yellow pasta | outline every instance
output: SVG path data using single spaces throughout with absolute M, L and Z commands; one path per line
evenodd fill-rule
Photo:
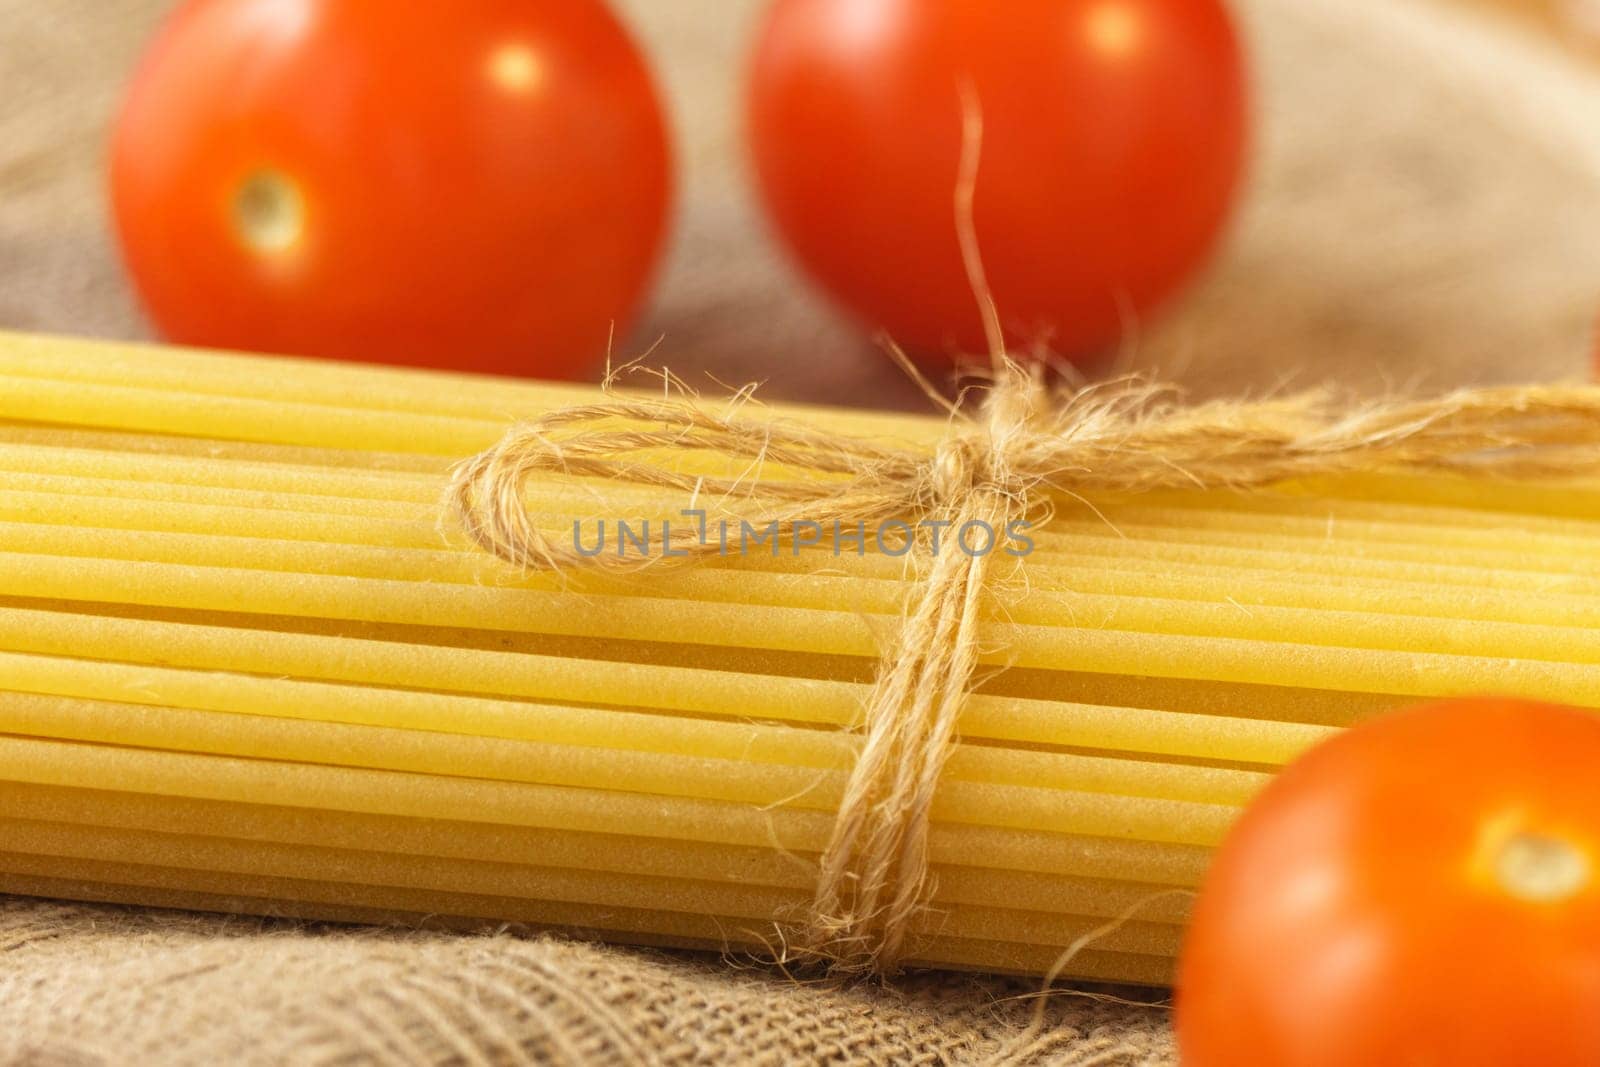
M 448 465 L 494 442 L 512 419 L 595 399 L 592 388 L 0 334 L 0 890 L 367 921 L 518 922 L 647 943 L 760 950 L 787 939 L 804 913 L 858 742 L 854 732 L 878 660 L 916 588 L 916 568 L 886 553 L 784 548 L 626 576 L 523 574 L 478 551 L 441 521 Z M 1256 495 L 1198 492 L 1058 502 L 1031 555 L 998 568 L 982 637 L 984 667 L 932 805 L 930 907 L 912 922 L 913 963 L 1041 973 L 1084 936 L 1067 973 L 1130 982 L 1165 982 L 1209 851 L 1275 769 L 1345 725 L 1402 700 L 1499 691 L 1600 708 L 1600 488 L 1492 484 L 1464 477 L 1377 473 L 1294 484 Z M 556 536 L 603 519 L 679 519 L 676 492 L 547 475 L 526 488 L 535 522 Z M 832 431 L 928 448 L 944 431 L 939 418 L 750 405 L 748 418 L 798 418 Z M 727 461 L 691 454 L 679 469 L 717 474 Z

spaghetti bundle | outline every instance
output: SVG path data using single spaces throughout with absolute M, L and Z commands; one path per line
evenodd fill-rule
M 918 576 L 894 543 L 784 543 L 629 573 L 522 570 L 483 553 L 439 517 L 451 465 L 496 443 L 510 421 L 597 400 L 591 389 L 8 335 L 0 348 L 0 890 L 361 921 L 520 922 L 645 943 L 780 950 L 803 918 L 860 742 L 852 732 Z M 1190 889 L 1236 813 L 1284 761 L 1357 718 L 1414 698 L 1497 691 L 1600 708 L 1600 490 L 1581 484 L 1505 483 L 1460 473 L 1365 473 L 1304 480 L 1252 495 L 1219 490 L 1096 495 L 1059 505 L 1005 570 L 977 652 L 981 670 L 931 804 L 929 905 L 909 920 L 907 963 L 1044 973 L 1070 950 L 1069 974 L 1152 984 L 1167 980 Z M 592 547 L 600 522 L 685 523 L 682 492 L 553 472 L 533 476 L 521 498 L 538 528 Z M 778 413 L 823 430 L 929 450 L 946 432 L 940 419 L 792 408 Z M 673 460 L 688 477 L 794 480 L 777 460 L 731 471 L 692 448 Z

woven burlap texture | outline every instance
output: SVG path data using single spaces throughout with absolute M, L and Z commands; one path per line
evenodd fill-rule
M 1529 379 L 1572 375 L 1583 367 L 1600 289 L 1600 78 L 1535 42 L 1428 0 L 1237 0 L 1257 74 L 1262 119 L 1249 193 L 1215 271 L 1159 323 L 1130 323 L 1130 353 L 1209 393 L 1323 379 L 1370 385 Z M 1027 1024 L 1030 984 L 959 976 L 915 976 L 888 987 L 803 984 L 755 966 L 510 932 L 481 936 L 303 926 L 290 922 L 0 898 L 0 1064 L 382 1062 L 455 1065 L 514 1062 L 903 1064 L 984 1061 Z M 673 109 L 684 169 L 682 215 L 661 288 L 635 345 L 663 336 L 662 357 L 681 373 L 708 370 L 729 381 L 768 377 L 775 397 L 913 404 L 905 384 L 795 276 L 764 234 L 738 155 L 739 66 L 761 0 L 627 0 L 619 4 L 652 52 Z M 166 5 L 152 0 L 0 0 L 0 326 L 119 337 L 146 333 L 116 266 L 105 218 L 100 168 L 105 124 L 139 43 Z M 1074 995 L 1052 1001 L 1052 1042 L 1026 1058 L 1084 1065 L 1173 1062 L 1163 1013 Z
M 321 1063 L 491 1064 L 521 1062 L 664 1064 L 791 1063 L 913 1064 L 963 1062 L 988 1058 L 1027 1020 L 1030 1006 L 1027 985 L 942 975 L 915 976 L 892 988 L 801 985 L 762 968 L 510 934 L 470 936 L 347 928 L 308 928 L 264 920 L 13 901 L 1 904 L 0 1062 L 45 1064 L 146 1063 L 260 1064 Z M 1164 1062 L 1171 1054 L 1160 1013 L 1074 997 L 1053 1005 L 1052 1052 L 1071 1055 L 1067 1062 Z

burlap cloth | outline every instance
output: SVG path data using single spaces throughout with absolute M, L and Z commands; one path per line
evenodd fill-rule
M 1581 372 L 1600 300 L 1600 76 L 1530 37 L 1426 0 L 1240 0 L 1259 83 L 1262 122 L 1251 189 L 1220 265 L 1169 317 L 1130 333 L 1130 355 L 1209 392 L 1325 378 L 1370 385 L 1543 378 Z M 481 937 L 383 931 L 0 898 L 0 1064 L 291 1062 L 482 1064 L 534 1059 L 596 1063 L 825 1062 L 845 1064 L 968 1062 L 993 1055 L 1028 1019 L 1030 984 L 950 975 L 914 976 L 889 987 L 800 984 L 771 971 L 705 958 L 591 945 L 509 931 Z M 664 282 L 637 344 L 664 335 L 663 358 L 681 372 L 710 371 L 729 381 L 768 377 L 775 397 L 911 404 L 905 385 L 797 281 L 765 239 L 739 167 L 736 117 L 741 56 L 759 0 L 628 0 L 622 6 L 650 46 L 671 98 L 685 169 L 683 214 Z M 140 40 L 165 4 L 151 0 L 0 0 L 0 326 L 111 336 L 144 334 L 107 242 L 99 163 L 105 121 Z M 1074 995 L 1052 1001 L 1053 1042 L 1031 1058 L 1083 1064 L 1170 1063 L 1173 1054 L 1163 1012 Z

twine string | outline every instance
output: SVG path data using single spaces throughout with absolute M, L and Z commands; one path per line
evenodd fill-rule
M 633 399 L 609 391 L 602 403 L 559 410 L 511 428 L 499 444 L 453 469 L 446 507 L 475 545 L 523 569 L 626 572 L 726 551 L 697 528 L 671 528 L 658 555 L 587 554 L 540 531 L 525 504 L 525 483 L 538 472 L 670 489 L 724 518 L 777 530 L 778 540 L 796 544 L 799 525 L 835 530 L 897 521 L 915 530 L 932 521 L 953 535 L 972 522 L 999 533 L 1017 519 L 1042 520 L 1059 502 L 1170 489 L 1255 489 L 1299 479 L 1388 470 L 1459 471 L 1522 478 L 1600 474 L 1600 387 L 1564 385 L 1503 387 L 1459 391 L 1436 399 L 1376 401 L 1352 407 L 1325 390 L 1258 400 L 1186 404 L 1175 390 L 1134 377 L 1081 387 L 1048 387 L 1042 367 L 1010 359 L 978 249 L 973 207 L 983 120 L 973 90 L 962 85 L 963 149 L 955 199 L 956 231 L 990 348 L 990 382 L 973 392 L 975 415 L 950 405 L 950 429 L 932 452 L 788 423 L 740 417 L 746 392 L 720 412 L 688 395 Z M 838 808 L 797 947 L 847 973 L 892 973 L 911 951 L 910 924 L 932 898 L 928 848 L 933 796 L 957 738 L 960 714 L 978 663 L 995 557 L 952 548 L 948 537 L 943 552 L 919 544 L 920 574 L 896 637 L 885 651 L 859 723 L 860 748 Z M 711 452 L 757 477 L 707 477 L 686 472 L 672 457 Z M 794 473 L 788 477 L 759 477 L 768 462 Z
M 632 571 L 669 562 L 658 555 L 584 554 L 538 527 L 525 502 L 526 482 L 540 472 L 678 490 L 686 500 L 793 538 L 798 524 L 948 522 L 947 532 L 978 521 L 996 530 L 1077 497 L 1171 489 L 1258 488 L 1296 479 L 1374 471 L 1453 471 L 1518 478 L 1600 474 L 1600 387 L 1581 385 L 1499 387 L 1460 391 L 1436 399 L 1375 401 L 1352 409 L 1320 391 L 1263 400 L 1182 405 L 1173 392 L 1135 379 L 1050 391 L 1039 368 L 1002 360 L 974 418 L 956 412 L 946 437 L 932 452 L 710 409 L 693 398 L 635 399 L 613 394 L 601 403 L 559 410 L 512 428 L 499 444 L 455 467 L 447 507 L 475 545 L 526 569 Z M 994 554 L 971 555 L 947 546 L 936 554 L 921 546 L 921 573 L 897 636 L 885 655 L 859 725 L 860 751 L 838 809 L 800 945 L 850 971 L 891 972 L 906 955 L 910 920 L 929 900 L 928 841 L 933 792 L 955 742 L 961 708 L 978 660 Z M 719 454 L 735 469 L 772 461 L 795 473 L 790 478 L 708 477 L 681 471 L 673 456 Z M 663 546 L 691 560 L 723 551 L 696 528 L 674 528 Z

